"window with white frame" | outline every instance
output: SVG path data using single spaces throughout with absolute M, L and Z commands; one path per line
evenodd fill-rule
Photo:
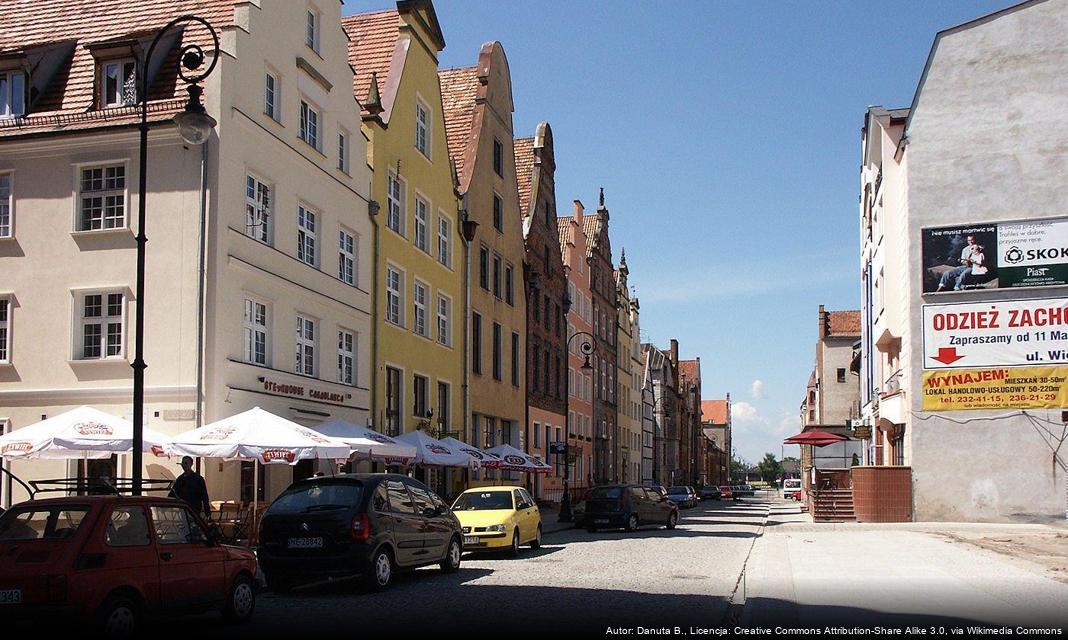
M 106 108 L 133 105 L 137 103 L 137 83 L 136 62 L 132 58 L 105 62 L 101 64 L 101 104 Z
M 347 284 L 357 286 L 357 242 L 355 236 L 351 233 L 344 229 L 339 230 L 339 247 L 338 278 Z
M 426 307 L 427 303 L 428 291 L 427 286 L 420 282 L 416 281 L 414 285 L 413 296 L 413 331 L 418 335 L 425 337 L 429 337 L 429 330 L 427 324 L 427 312 Z
M 297 218 L 297 246 L 298 259 L 313 267 L 317 266 L 316 241 L 316 225 L 317 213 L 303 205 L 298 205 Z
M 313 105 L 303 99 L 300 101 L 299 138 L 317 150 L 321 150 L 321 123 L 322 119 L 320 111 Z
M 6 297 L 0 297 L 0 362 L 6 363 L 10 361 L 10 298 Z
M 280 120 L 280 111 L 279 98 L 280 92 L 278 77 L 270 72 L 265 72 L 264 97 L 264 113 L 273 119 Z
M 415 217 L 414 240 L 415 246 L 426 253 L 430 253 L 428 234 L 428 213 L 429 205 L 423 200 L 416 195 L 415 202 Z
M 86 231 L 122 228 L 126 226 L 126 168 L 123 163 L 79 168 L 79 200 L 78 231 Z
M 451 301 L 447 296 L 439 294 L 437 304 L 437 339 L 439 343 L 447 346 L 451 344 Z
M 318 53 L 320 50 L 320 14 L 312 9 L 307 10 L 306 25 L 306 45 Z
M 252 175 L 247 175 L 246 180 L 246 235 L 266 244 L 271 244 L 271 187 Z
M 394 174 L 390 174 L 387 178 L 387 225 L 390 229 L 403 236 L 405 232 L 405 187 L 402 181 Z
M 447 267 L 451 266 L 451 221 L 447 218 L 439 214 L 438 235 L 438 259 L 441 264 Z
M 430 114 L 429 110 L 422 102 L 417 100 L 416 107 L 416 133 L 415 146 L 425 157 L 430 158 Z
M 295 369 L 296 373 L 313 377 L 316 373 L 316 324 L 314 320 L 305 316 L 297 315 L 296 320 L 296 350 Z
M 338 329 L 338 349 L 337 353 L 338 371 L 338 382 L 350 385 L 356 385 L 356 380 L 355 357 L 357 341 L 355 333 L 344 329 Z
M 0 118 L 11 118 L 25 115 L 25 98 L 26 94 L 25 83 L 25 74 L 20 71 L 0 72 Z
M 5 237 L 11 237 L 13 224 L 13 192 L 12 185 L 13 179 L 11 173 L 0 173 L 0 238 Z
M 386 283 L 387 287 L 386 316 L 386 321 L 399 326 L 404 325 L 403 310 L 403 299 L 404 279 L 402 273 L 398 270 L 391 267 L 387 267 Z
M 80 325 L 81 330 L 78 359 L 99 359 L 122 356 L 124 343 L 125 293 L 110 291 L 81 294 L 79 301 Z
M 338 133 L 337 168 L 344 173 L 349 173 L 349 136 L 347 132 L 342 131 Z
M 263 366 L 268 366 L 268 343 L 267 308 L 266 304 L 257 300 L 246 298 L 244 302 L 243 335 L 244 340 L 243 355 L 246 362 Z

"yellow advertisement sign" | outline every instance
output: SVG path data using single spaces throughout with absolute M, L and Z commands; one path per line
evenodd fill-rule
M 940 411 L 990 409 L 1043 409 L 1068 408 L 1068 366 L 1047 366 L 982 369 L 965 369 L 926 371 L 923 375 L 923 411 Z

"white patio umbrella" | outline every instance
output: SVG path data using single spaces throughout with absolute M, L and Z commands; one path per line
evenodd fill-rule
M 345 442 L 329 437 L 257 407 L 246 411 L 176 436 L 163 447 L 168 455 L 183 455 L 230 460 L 252 461 L 258 464 L 282 464 L 295 465 L 298 461 L 308 459 L 348 459 L 351 449 Z M 258 470 L 253 475 L 253 514 L 258 506 Z
M 105 459 L 114 454 L 128 453 L 132 451 L 133 437 L 133 424 L 123 418 L 109 414 L 88 406 L 82 406 L 0 436 L 0 456 L 11 459 Z M 160 454 L 167 437 L 145 427 L 143 434 L 144 440 L 143 450 Z
M 416 446 L 415 464 L 426 466 L 459 467 L 477 469 L 479 465 L 478 459 L 468 453 L 464 453 L 428 435 L 420 429 L 398 436 L 395 440 Z
M 502 444 L 489 449 L 485 452 L 499 456 L 502 461 L 500 468 L 505 470 L 518 471 L 532 473 L 549 473 L 553 470 L 552 466 L 542 461 L 536 457 L 525 453 L 507 444 Z
M 416 458 L 416 447 L 410 444 L 400 442 L 390 437 L 363 426 L 343 420 L 336 420 L 331 422 L 318 425 L 311 428 L 319 433 L 342 441 L 349 445 L 354 455 L 359 458 L 380 461 L 390 464 L 396 463 L 407 464 Z
M 495 454 L 491 454 L 474 446 L 463 442 L 451 437 L 441 439 L 442 443 L 477 459 L 482 467 L 489 468 L 497 468 L 501 466 L 502 462 L 499 456 Z

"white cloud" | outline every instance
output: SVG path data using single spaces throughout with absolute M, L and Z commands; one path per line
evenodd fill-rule
M 754 399 L 762 399 L 765 397 L 764 388 L 764 383 L 761 379 L 757 379 L 752 382 L 751 388 L 751 392 Z
M 759 422 L 763 420 L 755 406 L 743 401 L 731 403 L 731 413 L 732 423 L 748 423 Z
M 783 438 L 796 434 L 800 429 L 800 420 L 798 414 L 785 410 L 773 416 L 766 415 L 756 406 L 745 401 L 732 402 L 731 411 L 733 434 L 733 445 L 739 456 L 751 462 L 761 460 L 766 452 L 773 452 L 778 459 L 782 450 Z M 786 450 L 786 455 L 796 455 L 796 450 L 793 454 Z

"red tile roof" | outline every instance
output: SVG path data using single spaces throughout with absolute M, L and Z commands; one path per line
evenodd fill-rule
M 521 216 L 525 218 L 530 214 L 529 208 L 533 194 L 531 193 L 534 162 L 534 137 L 529 137 L 514 139 L 514 152 L 517 184 L 519 195 Z
M 586 254 L 587 258 L 591 257 L 596 247 L 599 236 L 599 231 L 601 227 L 601 218 L 599 214 L 588 214 L 584 216 L 584 233 L 587 239 Z
M 558 217 L 557 220 L 561 249 L 565 257 L 565 262 L 566 264 L 567 246 L 574 241 L 572 234 L 572 223 L 574 219 L 572 216 L 565 216 L 563 217 Z
M 442 102 L 449 153 L 454 163 L 461 186 L 468 182 L 463 179 L 466 161 L 465 157 L 471 137 L 477 97 L 480 84 L 477 67 L 468 67 L 438 70 Z
M 151 40 L 155 32 L 175 17 L 185 14 L 194 14 L 204 18 L 219 31 L 233 25 L 233 0 L 186 0 L 178 4 L 172 0 L 54 0 L 46 3 L 35 0 L 0 0 L 0 53 L 10 53 L 50 44 L 73 43 L 73 55 L 62 63 L 37 100 L 31 100 L 26 118 L 6 120 L 0 128 L 0 135 L 13 135 L 126 124 L 135 121 L 136 110 L 128 107 L 104 110 L 96 109 L 96 61 L 87 45 L 133 38 Z M 185 84 L 176 80 L 177 57 L 180 46 L 174 46 L 168 55 L 149 92 L 149 99 L 160 103 L 153 106 L 153 120 L 170 118 L 183 104 L 170 102 L 185 96 Z M 196 43 L 207 47 L 211 38 L 203 27 L 190 23 L 182 34 L 182 44 Z
M 835 311 L 829 312 L 828 333 L 831 336 L 855 336 L 859 337 L 861 332 L 860 323 L 860 310 L 848 310 L 846 311 Z
M 701 420 L 706 423 L 710 422 L 716 424 L 727 424 L 729 412 L 729 401 L 725 399 L 723 400 L 706 400 L 702 401 L 701 406 L 702 415 Z
M 362 106 L 367 100 L 373 71 L 377 74 L 377 82 L 380 93 L 384 92 L 389 78 L 389 72 L 399 34 L 400 15 L 396 9 L 359 14 L 342 18 L 342 25 L 349 37 L 348 54 L 349 63 L 355 71 L 353 89 L 356 97 Z
M 700 362 L 698 358 L 693 360 L 680 360 L 679 365 L 680 374 L 691 381 L 700 381 Z

